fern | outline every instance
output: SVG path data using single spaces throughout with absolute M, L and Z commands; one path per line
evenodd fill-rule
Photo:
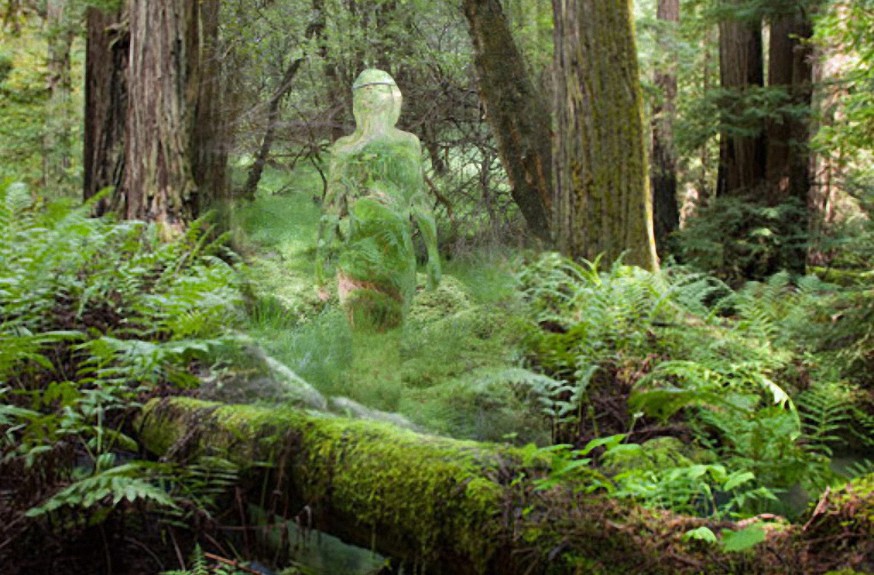
M 165 469 L 164 482 L 169 488 L 171 495 L 178 505 L 165 510 L 168 523 L 187 529 L 192 522 L 191 517 L 195 512 L 207 516 L 223 509 L 222 502 L 239 482 L 239 468 L 231 462 L 218 457 L 202 456 L 195 461 L 184 466 L 176 466 Z
M 37 517 L 51 513 L 66 507 L 70 508 L 91 509 L 98 506 L 114 507 L 125 501 L 129 503 L 142 502 L 170 508 L 176 507 L 175 502 L 163 489 L 142 478 L 143 473 L 151 474 L 158 464 L 143 462 L 136 462 L 112 468 L 95 474 L 75 482 L 54 495 L 40 505 L 29 509 L 26 514 L 29 517 Z
M 160 575 L 211 575 L 205 556 L 200 545 L 195 545 L 194 551 L 192 553 L 190 569 L 182 570 L 165 571 Z
M 802 416 L 804 439 L 807 448 L 812 452 L 831 457 L 833 453 L 832 446 L 841 441 L 841 434 L 848 428 L 852 420 L 851 413 L 846 406 L 852 403 L 852 397 L 848 390 L 837 384 L 820 384 L 809 389 L 798 396 L 799 410 Z
M 229 332 L 241 318 L 241 283 L 219 239 L 212 239 L 207 222 L 196 222 L 184 236 L 172 242 L 160 242 L 155 227 L 138 222 L 114 222 L 105 218 L 91 218 L 88 205 L 73 209 L 55 203 L 36 209 L 24 189 L 0 184 L 0 374 L 0 467 L 24 468 L 32 479 L 31 493 L 55 493 L 27 513 L 34 520 L 76 509 L 84 520 L 99 522 L 135 503 L 175 512 L 184 506 L 206 505 L 217 496 L 218 485 L 233 476 L 228 472 L 221 479 L 189 476 L 177 469 L 141 463 L 115 466 L 115 450 L 137 452 L 137 444 L 120 431 L 140 395 L 164 386 L 191 387 L 199 384 L 191 365 L 209 365 L 218 351 L 236 345 Z M 191 478 L 192 486 L 184 488 L 173 481 L 172 473 Z M 208 490 L 198 495 L 198 486 Z

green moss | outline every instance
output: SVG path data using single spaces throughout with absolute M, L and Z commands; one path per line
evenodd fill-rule
M 460 541 L 460 552 L 469 557 L 488 557 L 490 552 L 484 526 L 496 519 L 503 489 L 492 481 L 478 477 L 484 469 L 493 468 L 496 463 L 481 459 L 478 444 L 451 441 L 402 432 L 392 428 L 337 419 L 320 421 L 309 429 L 302 442 L 306 458 L 298 469 L 312 495 L 319 500 L 330 494 L 331 507 L 342 509 L 376 531 L 390 524 L 393 529 L 415 539 L 422 559 L 428 560 L 437 548 L 445 548 L 453 540 Z
M 425 290 L 426 278 L 424 274 L 417 274 L 417 294 L 414 300 L 409 313 L 409 321 L 421 324 L 430 324 L 453 315 L 472 308 L 474 304 L 466 287 L 457 279 L 449 275 L 444 275 L 440 285 L 434 290 Z
M 141 415 L 143 443 L 155 453 L 214 451 L 245 467 L 264 460 L 277 460 L 282 449 L 302 498 L 313 506 L 321 504 L 349 516 L 375 534 L 414 543 L 416 561 L 434 560 L 439 550 L 480 563 L 483 569 L 499 543 L 491 536 L 499 531 L 504 488 L 493 480 L 508 460 L 519 460 L 512 448 L 419 435 L 385 424 L 309 415 L 290 409 L 273 410 L 244 405 L 224 406 L 183 398 L 150 401 Z M 180 450 L 179 441 L 191 444 Z

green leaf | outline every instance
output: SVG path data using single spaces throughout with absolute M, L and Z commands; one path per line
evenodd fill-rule
M 747 471 L 733 473 L 728 477 L 723 486 L 724 491 L 730 491 L 750 481 L 755 479 L 755 475 L 751 472 Z
M 626 438 L 625 434 L 617 434 L 613 435 L 594 439 L 588 442 L 579 452 L 580 455 L 586 455 L 596 448 L 604 445 L 609 450 L 614 448 L 622 442 Z
M 716 536 L 712 530 L 706 526 L 702 526 L 688 531 L 683 534 L 682 539 L 687 541 L 690 540 L 694 540 L 703 541 L 709 543 L 717 543 L 718 541 Z
M 722 530 L 722 547 L 725 552 L 739 552 L 749 549 L 765 540 L 765 531 L 759 525 L 753 525 L 738 531 Z

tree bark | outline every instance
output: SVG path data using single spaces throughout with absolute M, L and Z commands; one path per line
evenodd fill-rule
M 184 398 L 153 399 L 145 407 L 137 423 L 139 440 L 151 453 L 182 463 L 202 455 L 216 455 L 239 465 L 250 481 L 249 493 L 270 493 L 271 500 L 260 504 L 307 517 L 307 525 L 400 561 L 410 571 L 436 574 L 609 573 L 637 574 L 748 573 L 816 573 L 822 559 L 831 559 L 828 569 L 861 568 L 874 552 L 874 525 L 865 517 L 874 504 L 874 480 L 868 475 L 858 486 L 838 489 L 823 497 L 807 524 L 767 530 L 766 540 L 742 554 L 720 552 L 719 547 L 684 540 L 683 533 L 706 524 L 715 533 L 741 525 L 646 510 L 596 494 L 583 494 L 584 488 L 606 480 L 595 471 L 578 469 L 577 484 L 540 489 L 535 487 L 549 467 L 547 457 L 527 456 L 513 447 L 421 435 L 382 423 L 314 415 L 288 408 L 261 408 L 243 405 L 227 406 Z M 852 546 L 854 553 L 846 553 L 844 546 Z
M 176 234 L 197 215 L 197 186 L 194 179 L 191 152 L 199 64 L 196 43 L 198 36 L 198 3 L 181 0 L 143 0 L 130 3 L 130 42 L 129 93 L 125 137 L 125 176 L 123 185 L 126 218 L 158 222 L 164 233 Z
M 660 42 L 662 52 L 668 55 L 668 60 L 665 66 L 655 72 L 655 85 L 661 98 L 652 108 L 652 172 L 650 176 L 652 192 L 653 220 L 656 244 L 660 256 L 666 256 L 668 238 L 680 225 L 680 210 L 677 200 L 677 155 L 674 149 L 674 117 L 676 113 L 677 83 L 677 56 L 673 49 L 674 44 L 671 40 L 676 34 L 676 26 L 680 19 L 680 0 L 659 0 L 655 17 L 671 26 Z
M 642 100 L 630 7 L 626 0 L 554 0 L 555 20 L 555 54 L 557 133 L 555 153 L 554 227 L 560 251 L 571 257 L 593 261 L 602 255 L 607 265 L 625 254 L 625 263 L 652 269 L 658 267 L 653 234 L 652 209 L 643 137 Z
M 813 28 L 808 16 L 800 10 L 796 13 L 780 16 L 770 26 L 768 81 L 770 87 L 781 88 L 786 91 L 786 103 L 794 107 L 795 111 L 782 113 L 767 122 L 766 129 L 768 146 L 767 151 L 766 176 L 768 181 L 769 203 L 776 204 L 788 198 L 795 198 L 807 204 L 810 182 L 810 168 L 808 114 L 797 110 L 810 111 L 812 95 L 812 49 L 809 41 L 813 33 Z
M 129 57 L 129 30 L 125 24 L 126 16 L 121 9 L 114 12 L 106 12 L 90 6 L 86 13 L 87 42 L 85 76 L 84 167 L 84 200 L 90 198 L 106 187 L 112 187 L 120 191 L 124 173 L 124 149 L 128 87 L 127 76 Z M 110 211 L 118 211 L 121 204 L 121 194 L 117 193 L 100 200 L 94 207 L 98 216 Z
M 811 38 L 813 34 L 813 26 L 806 11 L 799 10 L 794 13 L 779 16 L 771 25 L 770 34 L 768 80 L 769 86 L 785 90 L 786 102 L 795 110 L 782 113 L 766 122 L 767 148 L 766 176 L 767 180 L 767 202 L 771 205 L 776 205 L 791 199 L 796 200 L 807 216 L 788 223 L 787 228 L 795 230 L 795 234 L 798 238 L 807 236 L 811 221 L 809 212 L 811 180 L 811 157 L 809 147 L 810 132 L 809 128 L 813 75 Z M 807 247 L 798 240 L 794 248 L 787 249 L 785 266 L 796 273 L 804 273 L 807 257 Z
M 658 0 L 657 19 L 673 26 L 666 41 L 660 42 L 660 49 L 667 54 L 667 65 L 656 70 L 654 82 L 661 99 L 653 108 L 652 131 L 652 168 L 651 179 L 655 241 L 660 256 L 666 255 L 668 238 L 679 226 L 679 208 L 677 198 L 677 159 L 673 141 L 673 127 L 676 110 L 675 102 L 677 94 L 677 56 L 670 39 L 676 35 L 676 25 L 679 21 L 680 13 L 680 0 Z
M 194 213 L 200 213 L 207 204 L 214 200 L 227 199 L 229 176 L 227 169 L 230 137 L 229 124 L 226 120 L 224 80 L 222 69 L 222 57 L 219 32 L 219 21 L 221 0 L 200 0 L 198 4 L 200 23 L 198 27 L 200 36 L 192 47 L 198 54 L 197 91 L 190 154 L 192 158 L 192 174 L 198 188 L 197 203 Z
M 842 156 L 843 151 L 838 148 L 831 151 L 818 150 L 812 161 L 812 179 L 813 183 L 810 200 L 811 236 L 815 244 L 809 252 L 810 264 L 827 266 L 834 254 L 834 248 L 824 249 L 822 243 L 838 217 L 837 200 L 847 163 Z M 814 124 L 810 130 L 814 133 L 825 130 L 846 121 L 844 103 L 848 93 L 848 84 L 840 80 L 851 61 L 847 46 L 832 39 L 828 44 L 818 44 L 816 55 L 813 59 L 815 95 L 812 103 Z M 850 18 L 848 4 L 831 6 L 842 22 Z
M 113 194 L 97 203 L 96 212 L 114 211 L 126 218 L 158 222 L 164 234 L 173 235 L 198 215 L 204 198 L 222 196 L 227 180 L 227 122 L 223 121 L 221 70 L 219 50 L 219 0 L 196 2 L 146 0 L 126 3 L 115 14 L 92 7 L 87 10 L 86 99 L 84 161 L 84 197 L 88 199 L 107 186 L 116 188 Z
M 512 197 L 519 208 L 531 232 L 546 242 L 550 239 L 550 212 L 552 193 L 551 123 L 548 103 L 535 88 L 528 74 L 524 60 L 513 39 L 508 22 L 499 0 L 463 0 L 464 13 L 468 21 L 479 85 L 480 97 L 486 109 L 486 116 L 496 139 L 502 163 L 506 169 L 512 189 Z
M 739 99 L 750 87 L 763 86 L 763 65 L 761 23 L 760 19 L 741 20 L 729 15 L 719 25 L 720 81 L 722 89 L 729 93 L 724 107 L 728 110 L 723 121 L 725 127 L 720 137 L 720 160 L 717 179 L 717 196 L 743 194 L 760 187 L 765 181 L 766 145 L 762 121 L 751 119 L 738 126 L 738 119 L 743 113 L 742 104 Z M 745 0 L 722 0 L 726 7 L 735 7 Z

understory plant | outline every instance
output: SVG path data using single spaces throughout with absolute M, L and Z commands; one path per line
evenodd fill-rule
M 196 223 L 177 239 L 163 242 L 155 225 L 90 217 L 91 204 L 74 208 L 58 203 L 43 205 L 22 185 L 6 181 L 0 185 L 0 445 L 0 482 L 16 494 L 17 504 L 1 515 L 21 529 L 9 535 L 11 540 L 24 536 L 36 520 L 51 528 L 93 525 L 134 506 L 179 514 L 199 497 L 179 479 L 192 471 L 136 459 L 139 448 L 129 432 L 130 418 L 142 399 L 168 391 L 176 392 L 199 385 L 196 369 L 207 369 L 217 352 L 234 344 L 227 331 L 240 321 L 240 281 L 220 238 L 215 238 L 205 220 Z M 199 483 L 208 493 L 216 484 L 226 485 L 235 471 L 203 461 L 204 468 L 216 470 L 213 479 Z
M 654 273 L 616 263 L 604 271 L 597 262 L 572 262 L 555 254 L 546 254 L 526 267 L 520 278 L 533 322 L 529 339 L 529 363 L 546 378 L 535 390 L 557 432 L 553 439 L 578 446 L 618 432 L 627 436 L 620 449 L 593 460 L 613 474 L 617 495 L 634 498 L 645 504 L 685 512 L 719 516 L 751 514 L 769 510 L 791 514 L 801 510 L 782 494 L 800 489 L 812 494 L 844 478 L 829 465 L 835 449 L 852 434 L 865 429 L 870 417 L 849 398 L 861 398 L 822 349 L 815 332 L 830 321 L 815 304 L 836 294 L 838 288 L 813 276 L 794 277 L 784 271 L 761 282 L 751 282 L 736 291 L 712 276 L 676 268 Z M 663 454 L 658 464 L 652 463 L 653 451 Z M 676 438 L 677 443 L 652 443 Z

